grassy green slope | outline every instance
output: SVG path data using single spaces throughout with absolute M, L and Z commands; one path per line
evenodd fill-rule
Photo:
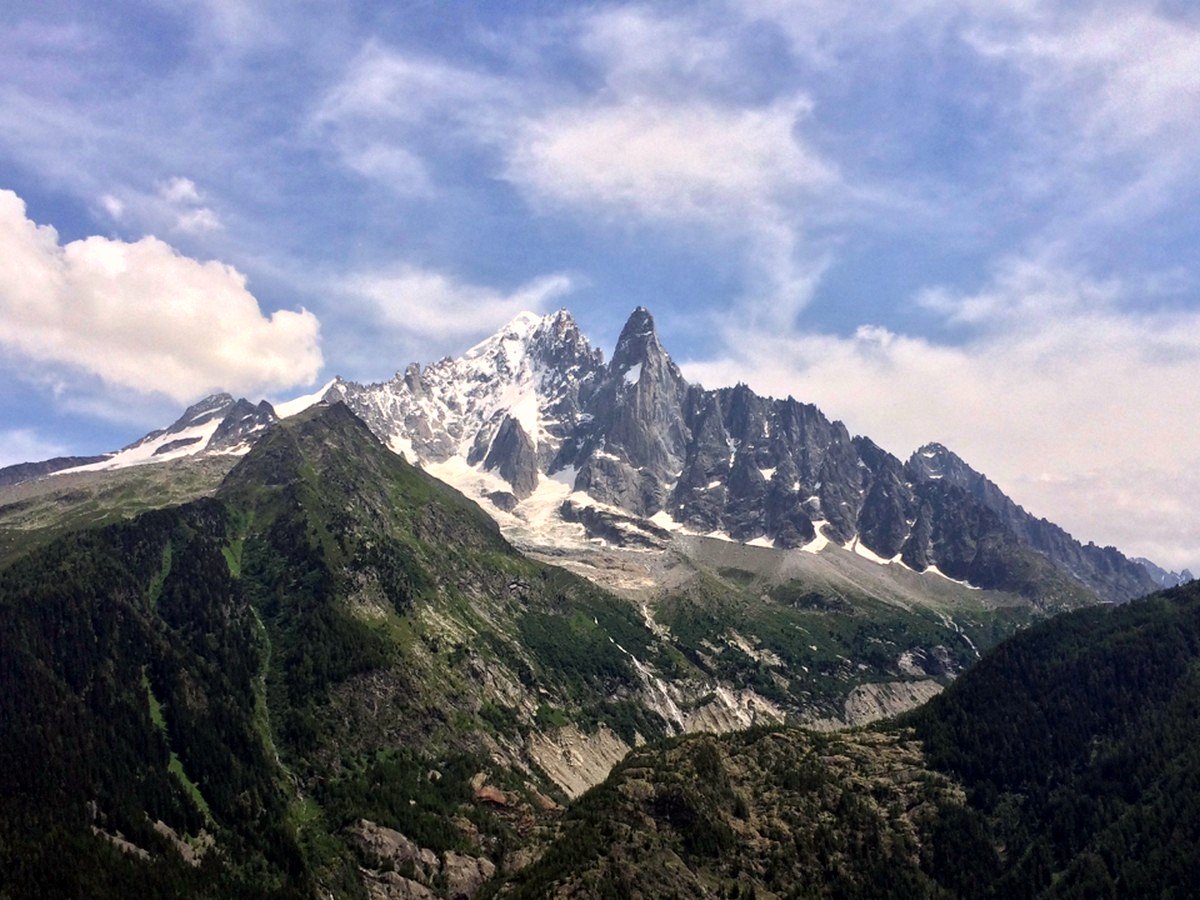
M 16 485 L 0 487 L 0 567 L 65 534 L 129 519 L 147 510 L 167 508 L 212 494 L 235 463 L 237 457 L 215 456 L 203 458 L 190 458 L 112 471 L 62 474 Z
M 642 685 L 622 647 L 652 664 L 660 652 L 636 611 L 575 576 L 523 558 L 503 540 L 494 522 L 472 503 L 380 445 L 343 406 L 300 416 L 270 433 L 224 483 L 218 495 L 240 517 L 238 569 L 247 598 L 261 615 L 272 650 L 266 685 L 271 724 L 282 759 L 308 799 L 301 821 L 317 832 L 335 832 L 362 816 L 393 827 L 434 850 L 484 851 L 499 857 L 522 841 L 509 816 L 475 803 L 469 781 L 478 773 L 524 798 L 528 778 L 513 771 L 530 765 L 525 751 L 528 734 L 546 724 L 575 723 L 589 731 L 602 723 L 632 739 L 663 734 L 664 723 L 631 700 Z M 553 795 L 556 787 L 533 771 L 530 778 L 540 791 Z M 456 815 L 472 823 L 465 829 L 447 824 Z
M 0 570 L 0 757 L 14 762 L 0 773 L 0 895 L 90 895 L 363 896 L 360 865 L 375 866 L 346 830 L 365 817 L 436 852 L 528 860 L 556 819 L 545 795 L 566 801 L 531 753 L 533 738 L 609 728 L 629 743 L 668 735 L 639 665 L 684 685 L 723 679 L 792 708 L 834 706 L 854 686 L 877 679 L 943 677 L 971 660 L 971 644 L 991 644 L 1028 614 L 1018 607 L 918 608 L 728 568 L 706 571 L 657 602 L 670 637 L 655 635 L 637 608 L 559 569 L 521 557 L 475 504 L 388 452 L 344 406 L 317 407 L 271 430 L 226 477 L 216 497 L 52 539 Z M 1185 591 L 1123 609 L 1086 611 L 1040 627 L 1002 646 L 912 722 L 928 750 L 898 732 L 823 738 L 789 730 L 676 740 L 660 751 L 641 750 L 571 812 L 543 861 L 503 888 L 533 895 L 556 884 L 593 897 L 644 882 L 648 897 L 784 888 L 868 896 L 890 886 L 915 895 L 978 890 L 984 882 L 1036 890 L 1181 883 L 1193 874 L 1178 851 L 1197 845 L 1191 829 L 1170 824 L 1193 814 L 1197 597 Z M 197 849 L 215 841 L 196 867 L 186 863 L 160 822 Z M 1161 860 L 1138 843 L 1153 834 Z
M 843 717 L 846 697 L 859 685 L 936 680 L 944 684 L 974 663 L 980 653 L 1029 622 L 1037 613 L 1029 604 L 998 605 L 959 599 L 944 604 L 885 602 L 847 583 L 838 588 L 793 577 L 782 581 L 737 568 L 725 567 L 700 573 L 656 601 L 656 620 L 669 627 L 673 643 L 698 670 L 734 686 L 752 690 L 805 720 Z

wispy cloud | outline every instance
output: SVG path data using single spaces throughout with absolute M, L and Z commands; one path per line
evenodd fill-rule
M 1189 189 L 1200 169 L 1200 135 L 1194 125 L 1200 116 L 1200 23 L 1164 14 L 1151 6 L 1099 4 L 1080 6 L 1046 4 L 1034 14 L 978 22 L 963 30 L 964 39 L 981 57 L 1012 68 L 1020 78 L 1020 90 L 1013 100 L 1026 152 L 1020 185 L 1062 199 L 1072 216 L 1084 222 L 1055 222 L 1070 233 L 1089 227 L 1109 228 L 1145 218 L 1178 200 L 1179 188 Z
M 456 351 L 525 305 L 543 309 L 570 295 L 583 319 L 604 324 L 638 301 L 691 330 L 692 356 L 733 381 L 744 370 L 770 388 L 817 401 L 900 450 L 931 436 L 948 439 L 1038 510 L 1069 519 L 1067 483 L 1100 488 L 1101 473 L 1116 460 L 1163 518 L 1176 515 L 1167 487 L 1198 453 L 1165 410 L 1189 406 L 1155 390 L 1155 379 L 1184 394 L 1195 326 L 1200 148 L 1200 22 L 1185 4 L 1127 0 L 902 0 L 863 9 L 829 0 L 704 0 L 689 4 L 411 6 L 394 15 L 312 3 L 300 14 L 276 0 L 159 0 L 159 16 L 89 18 L 30 3 L 0 37 L 0 156 L 33 209 L 72 237 L 105 232 L 116 246 L 139 247 L 142 234 L 165 236 L 193 257 L 219 256 L 254 277 L 259 314 L 304 303 L 321 313 L 326 356 L 364 378 L 409 359 Z M 1052 456 L 1079 461 L 1082 482 L 1046 461 Z M 1115 516 L 1149 535 L 1151 512 Z M 1020 481 L 1019 465 L 1040 465 L 1046 480 Z
M 57 441 L 45 439 L 32 428 L 0 429 L 0 467 L 32 460 L 41 460 L 66 454 L 66 449 Z
M 622 103 L 551 110 L 525 122 L 515 135 L 506 170 L 507 177 L 537 196 L 559 202 L 658 219 L 702 221 L 718 229 L 738 228 L 747 215 L 772 217 L 793 191 L 825 189 L 837 181 L 836 169 L 795 138 L 794 130 L 811 107 L 803 96 L 760 109 L 729 109 L 706 103 L 666 104 L 634 99 Z
M 626 230 L 632 225 L 683 232 L 740 255 L 747 269 L 746 306 L 784 317 L 806 303 L 824 261 L 806 233 L 805 203 L 840 186 L 838 168 L 801 137 L 813 107 L 802 91 L 748 103 L 723 99 L 705 89 L 730 80 L 732 48 L 727 40 L 687 18 L 658 15 L 639 8 L 612 8 L 563 18 L 568 41 L 595 66 L 600 80 L 591 88 L 554 83 L 538 70 L 499 75 L 416 56 L 373 42 L 322 100 L 313 116 L 314 127 L 330 135 L 346 166 L 400 193 L 432 195 L 439 178 L 432 161 L 483 153 L 496 175 L 516 187 L 533 209 Z M 438 134 L 441 143 L 431 147 L 427 134 Z
M 312 113 L 310 127 L 314 133 L 331 142 L 343 164 L 359 174 L 372 179 L 399 195 L 427 197 L 436 194 L 435 162 L 457 154 L 467 147 L 497 140 L 521 100 L 514 87 L 501 78 L 473 71 L 416 54 L 400 52 L 371 41 L 353 60 L 340 80 L 327 91 Z
M 450 339 L 467 340 L 488 335 L 523 311 L 541 312 L 574 289 L 570 276 L 557 274 L 540 277 L 507 292 L 463 281 L 441 272 L 406 266 L 394 271 L 353 276 L 342 282 L 342 290 L 367 303 L 375 320 L 385 328 L 434 344 Z

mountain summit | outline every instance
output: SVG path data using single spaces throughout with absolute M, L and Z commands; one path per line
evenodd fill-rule
M 1150 592 L 1170 578 L 1109 548 L 1081 544 L 1053 523 L 1031 516 L 984 476 L 941 444 L 927 444 L 904 462 L 808 403 L 759 396 L 744 384 L 712 391 L 687 382 L 665 348 L 649 311 L 638 306 L 624 324 L 610 363 L 588 341 L 566 309 L 544 316 L 525 312 L 457 358 L 446 358 L 424 367 L 413 363 L 386 382 L 367 385 L 336 379 L 321 392 L 279 406 L 289 416 L 320 399 L 345 402 L 386 446 L 481 502 L 505 527 L 522 528 L 552 550 L 568 538 L 665 547 L 671 532 L 815 553 L 832 543 L 871 560 L 1056 603 L 1089 597 L 1120 602 Z M 55 469 L 110 468 L 195 454 L 241 454 L 279 418 L 274 409 L 221 394 L 193 406 L 176 423 L 114 454 L 83 461 L 59 460 L 0 470 L 0 483 L 42 476 Z
M 360 386 L 338 381 L 327 396 L 345 400 L 387 444 L 489 505 L 499 517 L 527 521 L 560 504 L 558 515 L 583 527 L 592 537 L 640 543 L 671 530 L 787 549 L 819 550 L 831 541 L 877 561 L 936 573 L 980 587 L 1063 599 L 1081 590 L 1117 602 L 1149 592 L 1158 585 L 1145 568 L 1112 549 L 1081 545 L 1058 527 L 1030 515 L 941 444 L 926 445 L 905 463 L 809 404 L 760 396 L 744 385 L 710 391 L 686 381 L 660 340 L 650 311 L 638 306 L 622 328 L 611 360 L 606 366 L 565 310 L 541 317 L 526 312 L 455 360 L 446 359 L 423 369 L 413 366 L 383 385 Z

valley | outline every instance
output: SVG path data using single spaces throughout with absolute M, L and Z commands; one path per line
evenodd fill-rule
M 664 492 L 637 474 L 638 495 L 613 487 L 634 462 L 664 451 L 660 384 L 611 408 L 638 412 L 598 430 L 598 413 L 579 413 L 587 378 L 491 410 L 498 377 L 529 362 L 508 334 L 470 354 L 486 419 L 475 433 L 445 415 L 432 433 L 428 402 L 393 418 L 426 444 L 388 434 L 364 393 L 337 384 L 283 412 L 226 397 L 195 404 L 177 423 L 130 446 L 171 447 L 163 461 L 134 449 L 29 479 L 16 472 L 0 490 L 0 592 L 6 758 L 18 761 L 2 789 L 0 860 L 9 893 L 103 894 L 393 897 L 779 895 L 787 883 L 854 896 L 964 893 L 1002 882 L 997 818 L 930 717 L 964 697 L 992 655 L 1074 613 L 1121 617 L 1107 595 L 1151 580 L 1151 571 L 1112 550 L 1082 545 L 1032 518 L 945 450 L 922 450 L 922 471 L 843 440 L 823 417 L 826 445 L 729 440 L 727 460 L 702 463 L 719 476 L 721 517 L 779 496 L 777 472 L 819 455 L 865 453 L 833 495 L 821 488 L 787 520 L 752 518 L 749 526 L 702 524 L 678 485 Z M 641 343 L 639 380 L 673 371 L 654 339 Z M 765 454 L 773 476 L 741 495 L 739 467 Z M 512 410 L 536 410 L 539 453 L 529 458 Z M 857 518 L 836 526 L 821 510 L 837 495 L 858 506 Z M 561 314 L 523 325 L 551 329 L 556 347 L 573 331 Z M 232 436 L 213 449 L 172 436 L 197 430 Z M 577 340 L 566 372 L 600 359 Z M 544 417 L 557 408 L 576 430 L 557 434 Z M 693 466 L 711 449 L 700 441 L 685 451 Z M 53 862 L 64 855 L 87 863 L 62 871 Z M 1073 844 L 1053 864 L 1074 866 Z M 565 452 L 581 467 L 554 468 Z

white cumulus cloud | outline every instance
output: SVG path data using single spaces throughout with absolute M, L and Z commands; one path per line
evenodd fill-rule
M 0 345 L 32 360 L 67 365 L 95 375 L 111 385 L 164 394 L 180 402 L 217 389 L 253 394 L 313 381 L 322 365 L 318 321 L 310 312 L 281 310 L 265 316 L 238 270 L 217 261 L 203 262 L 184 256 L 153 236 L 131 243 L 95 236 L 61 245 L 54 227 L 37 225 L 27 217 L 24 201 L 11 191 L 0 191 Z

